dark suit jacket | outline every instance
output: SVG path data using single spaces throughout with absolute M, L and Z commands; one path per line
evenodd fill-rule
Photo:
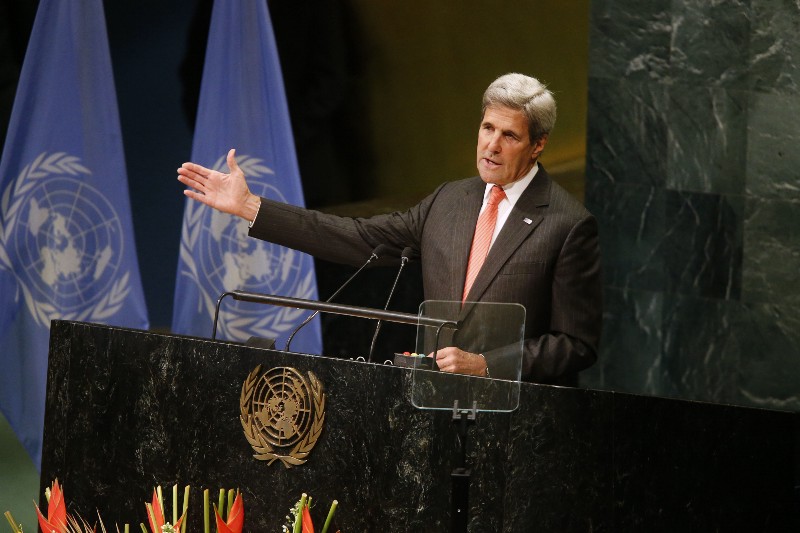
M 596 220 L 581 204 L 551 179 L 541 165 L 538 173 L 519 199 L 497 238 L 468 296 L 467 301 L 520 303 L 526 308 L 525 337 L 522 370 L 523 379 L 536 382 L 575 385 L 579 371 L 588 367 L 596 361 L 602 316 L 600 263 Z M 442 184 L 435 192 L 407 211 L 360 219 L 338 217 L 263 199 L 261 211 L 250 231 L 251 236 L 300 250 L 326 260 L 359 266 L 378 244 L 387 244 L 400 249 L 410 247 L 421 257 L 425 300 L 461 300 L 471 242 L 485 191 L 485 183 L 478 177 Z

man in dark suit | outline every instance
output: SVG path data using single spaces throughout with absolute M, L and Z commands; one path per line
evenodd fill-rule
M 602 319 L 600 265 L 597 226 L 594 216 L 550 178 L 538 161 L 556 119 L 556 105 L 551 93 L 536 79 L 519 74 L 508 74 L 495 80 L 484 93 L 476 156 L 479 177 L 444 184 L 417 205 L 406 211 L 360 219 L 333 216 L 257 197 L 248 190 L 244 175 L 236 164 L 234 149 L 228 153 L 229 175 L 187 162 L 178 171 L 188 197 L 251 222 L 250 236 L 297 249 L 329 261 L 358 265 L 379 244 L 412 249 L 421 258 L 425 299 L 462 301 L 465 314 L 477 302 L 519 303 L 526 309 L 522 378 L 533 382 L 576 385 L 578 372 L 596 362 Z M 437 363 L 443 371 L 495 376 L 491 353 L 473 353 L 474 345 L 448 346 L 437 353 Z

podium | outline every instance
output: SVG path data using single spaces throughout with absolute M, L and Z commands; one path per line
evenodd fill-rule
M 457 461 L 458 437 L 448 411 L 418 410 L 411 403 L 412 371 L 407 368 L 261 349 L 227 342 L 56 320 L 51 329 L 41 488 L 57 477 L 65 488 L 69 509 L 91 520 L 99 512 L 107 526 L 146 523 L 145 506 L 155 486 L 192 486 L 187 531 L 202 531 L 202 489 L 237 488 L 244 494 L 246 531 L 279 531 L 289 509 L 304 492 L 312 495 L 322 516 L 333 499 L 339 500 L 335 524 L 344 532 L 448 531 L 451 518 L 449 480 Z M 798 417 L 793 413 L 522 383 L 518 409 L 509 413 L 480 413 L 470 433 L 466 454 L 471 468 L 469 527 L 473 532 L 666 531 L 797 531 Z M 261 369 L 290 368 L 305 376 L 312 371 L 325 393 L 325 418 L 316 443 L 301 464 L 288 468 L 280 461 L 257 460 L 241 423 L 243 385 L 259 365 Z

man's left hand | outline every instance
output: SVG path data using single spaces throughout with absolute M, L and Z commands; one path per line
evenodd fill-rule
M 437 351 L 436 362 L 440 370 L 447 372 L 480 376 L 486 376 L 486 362 L 483 355 L 467 352 L 455 347 L 446 347 Z M 432 353 L 427 357 L 433 357 Z

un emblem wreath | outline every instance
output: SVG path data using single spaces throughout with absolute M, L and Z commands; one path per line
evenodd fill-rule
M 325 396 L 321 382 L 310 370 L 306 379 L 297 369 L 286 367 L 277 367 L 260 374 L 261 365 L 257 365 L 244 382 L 240 398 L 240 420 L 245 436 L 255 452 L 254 459 L 268 461 L 268 466 L 279 459 L 287 469 L 304 464 L 322 432 L 325 415 Z

